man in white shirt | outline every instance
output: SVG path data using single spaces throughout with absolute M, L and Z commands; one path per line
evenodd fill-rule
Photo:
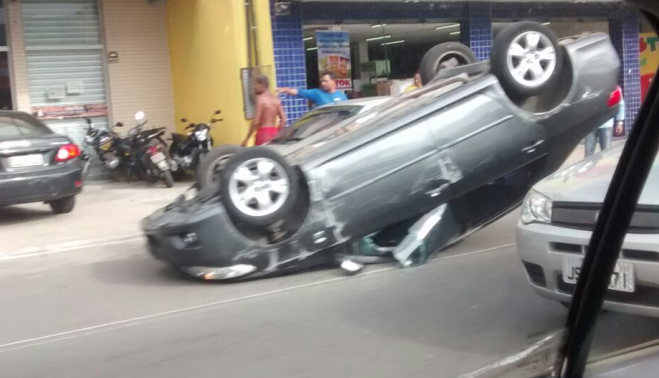
M 600 148 L 602 151 L 610 147 L 613 135 L 613 128 L 615 122 L 616 134 L 621 134 L 623 129 L 625 114 L 625 104 L 623 99 L 621 99 L 617 116 L 611 119 L 588 135 L 585 139 L 585 155 L 586 157 L 594 154 L 597 143 L 599 139 Z

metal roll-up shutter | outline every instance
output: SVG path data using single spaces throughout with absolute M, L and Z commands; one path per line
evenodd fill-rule
M 82 144 L 86 129 L 85 117 L 92 118 L 96 125 L 107 125 L 107 110 L 106 79 L 98 0 L 22 0 L 22 14 L 31 105 L 33 112 L 55 131 L 70 136 L 77 144 Z

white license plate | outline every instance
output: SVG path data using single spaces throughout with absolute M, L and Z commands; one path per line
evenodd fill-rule
M 611 279 L 609 287 L 610 290 L 633 293 L 635 290 L 634 271 L 632 263 L 620 261 L 616 263 Z M 565 256 L 563 262 L 563 280 L 569 284 L 576 284 L 580 274 L 583 258 L 579 257 L 569 257 Z
M 9 157 L 8 162 L 10 168 L 19 168 L 26 167 L 39 166 L 44 164 L 44 160 L 42 154 L 34 154 L 30 155 L 26 155 L 16 156 Z
M 156 165 L 157 164 L 167 159 L 164 153 L 160 152 L 157 153 L 152 155 L 151 157 L 152 163 L 153 161 Z

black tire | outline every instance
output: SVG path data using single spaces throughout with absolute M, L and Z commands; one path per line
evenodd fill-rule
M 65 214 L 69 213 L 74 209 L 75 203 L 75 196 L 70 196 L 53 201 L 49 202 L 50 207 L 55 214 Z
M 235 154 L 227 163 L 223 170 L 220 185 L 222 201 L 229 215 L 236 221 L 251 226 L 261 227 L 271 225 L 286 218 L 298 199 L 299 191 L 298 173 L 285 159 L 273 150 L 264 146 L 258 146 L 244 149 Z M 288 192 L 281 205 L 270 213 L 263 215 L 258 215 L 247 214 L 240 210 L 233 201 L 230 191 L 231 181 L 232 176 L 242 164 L 255 159 L 266 159 L 278 165 L 287 177 L 281 177 L 288 180 Z
M 550 87 L 561 74 L 563 67 L 563 48 L 559 44 L 556 35 L 548 28 L 536 22 L 530 21 L 526 21 L 510 25 L 501 31 L 493 42 L 491 53 L 491 68 L 492 72 L 498 79 L 502 87 L 511 98 L 516 99 L 529 97 L 537 95 Z M 552 71 L 551 64 L 547 61 L 541 66 L 546 73 L 547 71 L 547 77 L 534 83 L 530 82 L 524 78 L 518 79 L 514 76 L 511 68 L 509 68 L 508 61 L 509 50 L 517 38 L 529 32 L 536 32 L 545 37 L 541 39 L 538 46 L 547 48 L 553 47 L 555 54 L 555 59 Z M 511 63 L 522 60 L 511 57 Z M 531 75 L 528 69 L 525 75 Z M 532 53 L 527 51 L 527 54 Z
M 201 188 L 205 187 L 221 178 L 221 173 L 222 167 L 226 165 L 231 157 L 244 148 L 234 145 L 225 145 L 213 149 L 207 153 L 201 159 L 197 173 L 197 180 Z
M 174 179 L 170 170 L 167 170 L 162 172 L 162 180 L 167 188 L 172 188 L 174 185 Z
M 451 62 L 458 63 L 451 66 L 457 66 L 476 63 L 477 59 L 469 47 L 457 42 L 446 42 L 435 46 L 425 53 L 421 61 L 419 71 L 424 85 L 433 80 L 444 64 Z M 457 60 L 453 61 L 454 57 Z
M 178 170 L 174 171 L 170 171 L 174 180 L 174 181 L 178 182 L 183 180 L 185 177 L 185 171 L 179 168 Z

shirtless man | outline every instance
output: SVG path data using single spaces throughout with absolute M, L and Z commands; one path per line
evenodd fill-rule
M 249 132 L 241 146 L 246 146 L 253 133 L 256 132 L 255 145 L 261 145 L 266 143 L 273 139 L 286 124 L 286 118 L 283 107 L 280 100 L 269 92 L 269 80 L 265 75 L 260 75 L 254 78 L 254 90 L 257 96 L 255 115 Z M 279 117 L 279 122 L 277 126 L 277 117 Z

